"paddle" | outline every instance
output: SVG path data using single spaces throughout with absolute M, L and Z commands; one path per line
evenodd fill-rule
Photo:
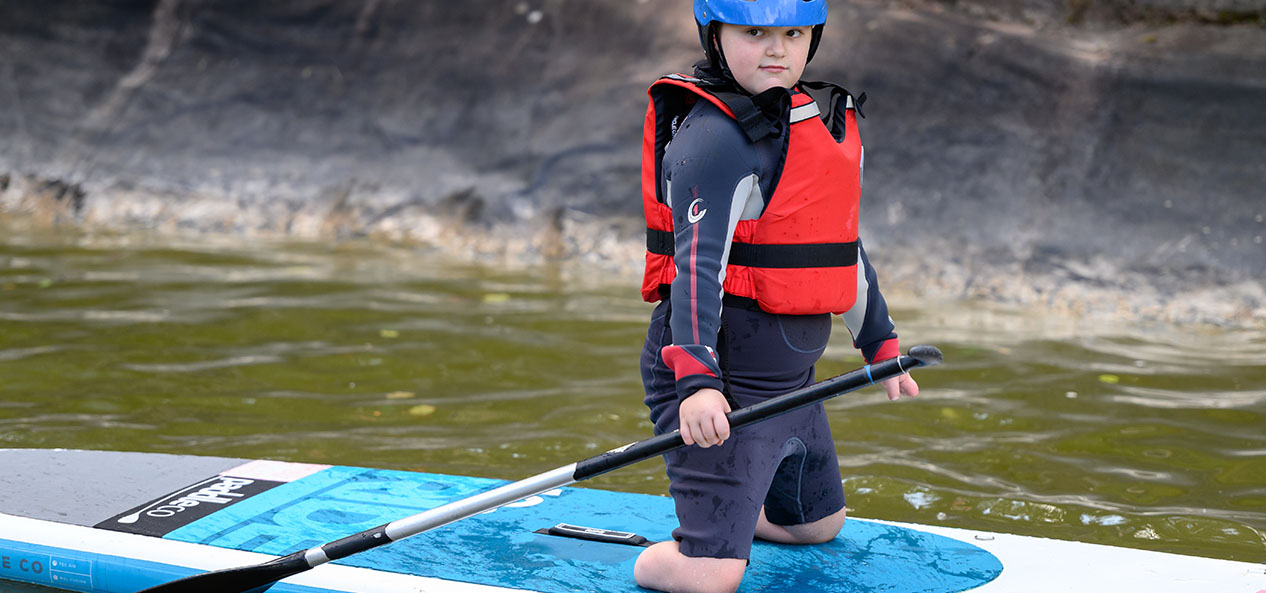
M 553 489 L 591 478 L 631 464 L 655 457 L 684 446 L 680 433 L 674 431 L 627 445 L 599 455 L 398 520 L 316 547 L 256 565 L 216 571 L 184 578 L 146 589 L 139 593 L 261 593 L 281 579 L 306 571 L 321 564 L 358 553 L 432 529 Z M 915 346 L 905 355 L 864 367 L 766 401 L 730 412 L 727 417 L 733 430 L 894 377 L 919 367 L 938 365 L 942 359 L 941 351 L 931 346 Z

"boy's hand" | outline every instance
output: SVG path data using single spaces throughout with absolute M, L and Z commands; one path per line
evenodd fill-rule
M 917 384 L 912 377 L 907 374 L 903 374 L 897 377 L 882 381 L 882 384 L 890 400 L 897 400 L 900 395 L 904 395 L 914 397 L 918 395 L 919 389 Z
M 725 414 L 732 411 L 722 392 L 714 389 L 700 389 L 682 401 L 679 406 L 680 431 L 684 442 L 688 445 L 697 444 L 703 448 L 722 444 L 730 435 L 730 426 Z

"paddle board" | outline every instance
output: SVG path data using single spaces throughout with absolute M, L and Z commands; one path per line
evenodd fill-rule
M 200 572 L 251 565 L 323 543 L 502 485 L 505 481 L 483 478 L 275 461 L 96 451 L 0 449 L 0 578 L 82 592 L 127 593 Z M 924 592 L 928 593 L 1096 590 L 1262 593 L 1266 588 L 1266 566 L 1008 535 L 849 518 L 839 538 L 818 546 L 786 546 L 757 541 L 741 592 Z M 641 591 L 632 581 L 632 565 L 645 544 L 668 539 L 676 523 L 670 498 L 569 487 L 552 491 L 296 575 L 270 589 L 279 593 L 346 593 L 393 592 L 484 593 L 513 591 L 606 593 Z

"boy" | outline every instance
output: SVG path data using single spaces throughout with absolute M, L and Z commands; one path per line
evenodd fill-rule
M 680 428 L 687 447 L 665 457 L 680 525 L 671 540 L 649 547 L 637 560 L 634 577 L 642 587 L 673 592 L 732 592 L 740 585 L 753 537 L 789 544 L 821 543 L 835 538 L 845 521 L 844 498 L 834 444 L 821 404 L 755 425 L 731 437 L 725 414 L 735 407 L 748 405 L 812 384 L 814 364 L 827 346 L 833 313 L 841 314 L 863 356 L 872 363 L 898 355 L 897 336 L 856 231 L 863 154 L 856 127 L 857 100 L 836 85 L 799 81 L 821 38 L 827 15 L 826 0 L 694 0 L 694 10 L 707 60 L 696 65 L 695 76 L 668 75 L 651 87 L 644 142 L 643 201 L 648 227 L 648 253 L 642 293 L 647 302 L 657 302 L 642 356 L 643 381 L 657 434 Z M 918 385 L 907 375 L 884 383 L 889 398 L 917 395 Z

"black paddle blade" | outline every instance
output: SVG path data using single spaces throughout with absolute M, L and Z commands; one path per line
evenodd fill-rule
M 921 366 L 937 366 L 943 362 L 943 354 L 938 348 L 928 345 L 917 345 L 909 349 L 908 355 L 918 361 Z
M 215 571 L 187 577 L 142 590 L 139 593 L 262 593 L 278 581 L 311 568 L 303 557 L 303 551 L 258 565 Z

